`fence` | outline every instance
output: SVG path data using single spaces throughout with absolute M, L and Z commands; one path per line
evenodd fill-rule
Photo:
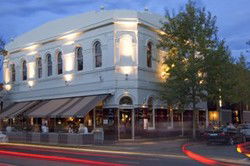
M 104 135 L 103 131 L 98 131 L 91 133 L 87 134 L 67 133 L 48 133 L 28 132 L 7 132 L 6 134 L 10 143 L 28 143 L 41 144 L 60 145 L 70 145 L 77 146 L 89 144 L 103 144 Z

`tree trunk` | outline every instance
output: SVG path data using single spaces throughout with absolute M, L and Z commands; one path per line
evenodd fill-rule
M 193 139 L 196 139 L 196 109 L 195 102 L 193 102 Z
M 182 133 L 182 138 L 184 135 L 184 119 L 183 115 L 184 117 L 184 112 L 182 112 L 181 115 L 181 119 Z

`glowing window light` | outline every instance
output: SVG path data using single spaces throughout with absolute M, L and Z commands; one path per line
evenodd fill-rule
M 33 79 L 31 78 L 35 78 L 35 62 L 29 62 L 28 65 L 28 78 Z
M 10 69 L 6 67 L 4 69 L 4 81 L 5 83 L 9 83 L 10 81 Z
M 122 56 L 133 56 L 133 47 L 132 36 L 130 35 L 123 35 L 120 40 L 119 47 L 119 54 Z
M 67 53 L 69 54 L 65 54 L 64 57 L 65 61 L 64 66 L 65 71 L 68 72 L 73 70 L 74 68 L 74 53 Z

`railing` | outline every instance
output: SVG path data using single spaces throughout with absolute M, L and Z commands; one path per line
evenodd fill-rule
M 69 133 L 48 133 L 28 132 L 7 132 L 6 134 L 10 143 L 26 143 L 41 144 L 60 145 L 70 145 L 77 146 L 89 144 L 103 144 L 104 135 L 103 131 L 99 130 L 101 131 L 95 131 L 92 133 L 85 134 Z

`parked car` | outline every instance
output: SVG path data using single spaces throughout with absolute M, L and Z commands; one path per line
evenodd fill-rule
M 0 131 L 0 141 L 1 143 L 6 142 L 8 142 L 8 140 L 7 136 Z
M 250 140 L 250 123 L 246 123 L 248 124 L 241 124 L 238 126 L 238 130 L 239 129 L 241 133 L 243 133 L 247 141 Z
M 233 145 L 237 143 L 240 143 L 245 142 L 245 137 L 243 133 L 241 133 L 239 129 L 235 129 L 226 127 L 221 127 L 220 129 L 207 131 L 204 134 L 206 140 L 208 145 L 214 143 L 226 144 Z

